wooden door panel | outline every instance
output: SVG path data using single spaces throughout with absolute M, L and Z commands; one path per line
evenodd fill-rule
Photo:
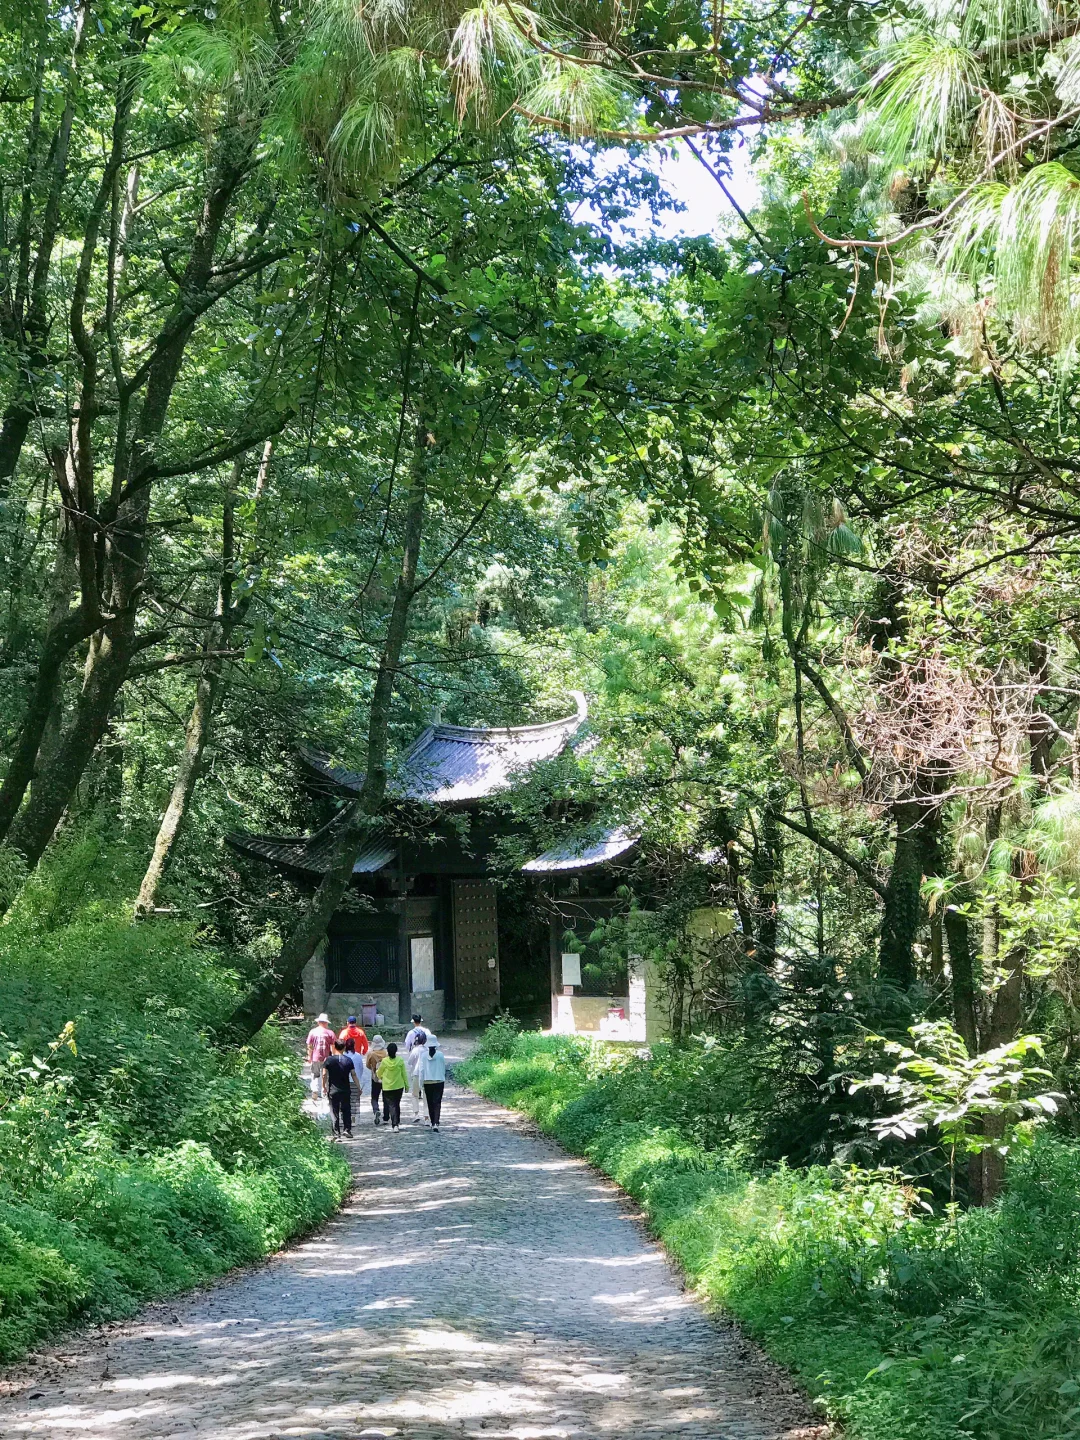
M 492 882 L 484 880 L 455 880 L 453 894 L 455 987 L 455 1002 L 458 1019 L 492 1014 L 499 1006 L 498 935 L 497 926 L 497 890 Z

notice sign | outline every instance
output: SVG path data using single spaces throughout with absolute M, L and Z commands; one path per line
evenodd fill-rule
M 580 954 L 563 952 L 561 957 L 562 965 L 562 982 L 564 986 L 581 986 L 581 971 Z
M 432 936 L 411 937 L 410 944 L 411 978 L 413 992 L 432 992 L 435 988 L 434 963 L 434 944 Z

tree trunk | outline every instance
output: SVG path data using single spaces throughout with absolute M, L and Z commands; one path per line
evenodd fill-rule
M 0 424 L 0 498 L 6 494 L 20 458 L 33 418 L 33 412 L 21 403 L 13 402 L 6 411 Z
M 893 813 L 896 824 L 896 836 L 894 858 L 886 891 L 879 946 L 879 974 L 881 979 L 901 990 L 909 989 L 916 979 L 914 951 L 921 915 L 921 887 L 925 846 L 924 823 L 924 806 L 914 800 L 894 804 Z
M 145 915 L 155 908 L 158 888 L 185 820 L 189 801 L 194 790 L 208 736 L 221 674 L 221 660 L 208 660 L 198 679 L 194 704 L 185 732 L 185 744 L 168 804 L 160 825 L 151 858 L 141 884 L 135 907 L 136 914 Z
M 180 295 L 163 327 L 146 378 L 146 390 L 137 432 L 128 450 L 114 456 L 114 495 L 95 518 L 77 496 L 64 498 L 82 518 L 87 534 L 96 536 L 99 524 L 112 536 L 106 547 L 105 607 L 116 618 L 93 638 L 83 689 L 71 723 L 66 727 L 56 756 L 16 821 L 46 726 L 58 670 L 72 646 L 99 628 L 100 621 L 86 629 L 90 593 L 98 588 L 96 537 L 88 558 L 80 556 L 81 626 L 69 618 L 47 633 L 35 694 L 24 720 L 15 755 L 0 792 L 0 840 L 7 834 L 31 866 L 36 865 L 63 815 L 104 732 L 114 703 L 141 642 L 136 634 L 136 615 L 144 574 L 154 450 L 162 432 L 186 348 L 200 313 L 198 303 L 210 284 L 216 244 L 235 193 L 249 172 L 258 129 L 233 126 L 225 128 L 207 184 L 202 215 L 191 247 Z M 79 465 L 73 448 L 55 459 L 58 484 L 70 486 L 64 471 Z
M 0 498 L 7 493 L 35 414 L 34 388 L 48 360 L 45 345 L 49 329 L 46 304 L 53 254 L 60 225 L 62 196 L 67 182 L 71 137 L 82 80 L 81 59 L 87 40 L 90 5 L 84 0 L 75 11 L 71 56 L 66 66 L 65 104 L 49 149 L 48 191 L 42 213 L 31 286 L 30 265 L 31 218 L 41 109 L 40 96 L 36 94 L 30 141 L 26 153 L 22 211 L 19 224 L 19 273 L 8 328 L 13 342 L 25 334 L 26 346 L 21 359 L 24 378 L 0 421 Z M 30 306 L 22 319 L 27 300 Z
M 963 1039 L 971 1057 L 978 1052 L 978 1004 L 979 982 L 971 946 L 970 924 L 960 907 L 968 905 L 972 897 L 970 884 L 966 881 L 959 884 L 954 891 L 954 902 L 946 904 L 936 917 L 938 924 L 932 931 L 932 971 L 936 978 L 940 974 L 942 937 L 947 946 L 951 976 L 951 991 L 954 1027 Z M 942 851 L 941 834 L 942 810 L 938 805 L 924 818 L 924 875 L 945 876 L 948 871 Z
M 988 961 L 999 978 L 987 1022 L 983 1048 L 991 1050 L 1008 1043 L 1019 1034 L 1022 1018 L 1022 1000 L 1027 951 L 1025 943 L 1014 942 L 1002 960 L 1000 953 L 1000 919 L 996 909 L 990 909 L 984 923 L 984 961 Z M 994 1150 L 986 1149 L 978 1158 L 981 1162 L 981 1175 L 978 1182 L 978 1204 L 990 1204 L 1001 1194 L 1005 1183 L 1005 1158 Z M 1020 906 L 1029 903 L 1038 868 L 1037 857 L 1030 851 L 1018 849 L 1013 852 L 1012 873 L 1017 883 L 1017 899 Z M 1041 725 L 1034 723 L 1030 734 L 1032 771 L 1045 789 L 1049 766 L 1049 751 Z M 1004 1117 L 991 1115 L 983 1118 L 981 1131 L 989 1140 L 999 1139 L 1004 1133 Z M 1001 811 L 999 807 L 988 816 L 987 835 L 990 844 L 996 840 L 1000 831 Z M 1045 679 L 1046 656 L 1033 645 L 1032 668 L 1039 666 Z
M 930 971 L 931 981 L 936 985 L 941 985 L 944 979 L 944 940 L 942 916 L 940 909 L 935 909 L 930 918 Z
M 105 735 L 83 778 L 79 796 L 79 806 L 101 815 L 108 813 L 112 821 L 119 822 L 122 818 L 125 760 L 125 747 L 122 735 L 124 708 L 124 696 L 121 690 L 116 704 L 110 714 Z M 35 793 L 31 785 L 31 797 Z
M 137 646 L 133 624 L 130 620 L 104 635 L 94 664 L 63 734 L 59 747 L 49 766 L 37 775 L 30 800 L 10 829 L 9 840 L 13 847 L 20 851 L 31 868 L 37 864 L 54 833 L 108 725 L 110 714 Z
M 50 631 L 67 617 L 71 610 L 72 597 L 77 588 L 78 582 L 74 527 L 69 517 L 61 509 L 53 566 L 49 584 L 50 600 L 46 624 Z M 46 771 L 58 749 L 62 733 L 64 716 L 64 675 L 62 666 L 54 674 L 51 694 L 47 700 L 42 696 L 43 708 L 47 703 L 47 715 L 33 764 L 35 776 Z M 36 782 L 31 779 L 31 793 Z
M 757 915 L 755 957 L 758 966 L 767 967 L 775 961 L 779 926 L 779 908 L 778 889 L 783 860 L 783 847 L 776 815 L 776 801 L 771 796 L 763 808 L 761 836 L 755 851 L 753 880 L 755 888 L 755 908 Z
M 238 459 L 234 466 L 232 480 L 224 498 L 222 524 L 222 562 L 215 618 L 208 630 L 204 649 L 208 652 L 197 681 L 195 700 L 185 733 L 185 744 L 168 804 L 160 825 L 151 858 L 141 884 L 135 907 L 135 915 L 146 915 L 155 908 L 158 888 L 171 858 L 186 817 L 188 807 L 200 770 L 222 677 L 223 661 L 218 651 L 227 649 L 237 617 L 232 606 L 232 569 L 234 557 L 233 491 L 240 478 L 242 460 Z M 265 450 L 256 488 L 256 501 L 261 497 L 270 455 Z
M 969 922 L 955 905 L 946 905 L 943 916 L 943 922 L 949 953 L 954 1023 L 956 1029 L 963 1039 L 970 1055 L 974 1056 L 979 1050 L 977 1010 L 979 987 L 972 948 Z M 958 891 L 957 900 L 962 899 Z
M 1018 1036 L 1022 1015 L 1022 989 L 1027 949 L 1022 945 L 1014 945 L 1007 955 L 1002 966 L 1005 977 L 995 994 L 990 1016 L 986 1049 L 993 1049 L 1010 1041 Z
M 1052 750 L 1055 732 L 1050 719 L 1043 708 L 1043 702 L 1049 677 L 1049 646 L 1043 641 L 1032 641 L 1029 647 L 1029 672 L 1035 690 L 1028 730 L 1030 764 L 1031 772 L 1041 792 L 1045 795 L 1050 782 Z
M 363 787 L 344 823 L 333 861 L 306 909 L 285 940 L 276 965 L 229 1016 L 221 1030 L 222 1037 L 236 1043 L 248 1043 L 293 988 L 325 932 L 352 879 L 354 865 L 382 805 L 386 790 L 389 720 L 416 582 L 427 492 L 427 477 L 432 442 L 422 416 L 417 428 L 399 572 L 369 712 L 366 767 Z
M 1013 943 L 1002 961 L 998 953 L 999 941 L 996 916 L 994 916 L 994 930 L 995 968 L 1004 975 L 995 993 L 988 1020 L 985 1048 L 991 1050 L 1008 1043 L 1019 1034 L 1022 1018 L 1022 994 L 1027 952 L 1024 943 Z M 981 1204 L 991 1204 L 1005 1187 L 1005 1161 L 1002 1155 L 988 1149 L 982 1153 Z M 1013 873 L 1018 882 L 1018 900 L 1022 905 L 1030 900 L 1031 885 L 1037 872 L 1037 863 L 1034 855 L 1023 849 L 1014 852 Z M 1002 1116 L 986 1116 L 982 1126 L 983 1134 L 992 1139 L 997 1139 L 1005 1132 Z
M 732 901 L 740 922 L 741 944 L 745 955 L 752 958 L 755 948 L 755 929 L 752 908 L 743 888 L 737 836 L 728 807 L 719 804 L 713 811 L 713 829 L 723 848 Z
M 50 628 L 38 664 L 36 677 L 13 754 L 0 790 L 0 840 L 10 833 L 24 795 L 33 778 L 41 744 L 47 733 L 58 703 L 61 672 L 71 650 L 91 633 L 92 628 L 79 613 L 74 613 Z

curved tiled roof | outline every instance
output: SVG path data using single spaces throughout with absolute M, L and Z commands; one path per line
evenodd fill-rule
M 501 728 L 467 727 L 437 724 L 426 729 L 403 757 L 389 788 L 392 796 L 438 804 L 451 804 L 481 799 L 506 789 L 537 763 L 557 757 L 582 727 L 588 715 L 586 698 L 579 692 L 572 692 L 577 713 L 545 724 Z M 354 794 L 363 786 L 363 774 L 330 764 L 326 757 L 309 751 L 301 756 L 308 768 L 335 788 Z
M 463 727 L 439 724 L 427 728 L 402 758 L 389 789 L 389 796 L 440 804 L 467 803 L 505 790 L 537 763 L 559 756 L 587 719 L 587 703 L 582 693 L 573 691 L 577 713 L 545 724 L 505 728 Z M 289 837 L 233 832 L 224 838 L 233 849 L 285 868 L 311 875 L 327 874 L 335 852 L 341 818 L 340 814 L 310 837 Z M 356 795 L 363 785 L 363 775 L 331 764 L 326 756 L 308 751 L 300 756 L 307 767 L 339 794 Z M 395 861 L 398 846 L 389 837 L 376 833 L 371 837 L 354 864 L 353 874 L 373 874 Z
M 314 875 L 325 875 L 330 868 L 338 838 L 339 816 L 310 837 L 288 837 L 235 832 L 225 835 L 226 842 L 235 850 L 292 870 Z M 395 860 L 398 846 L 383 837 L 375 836 L 364 846 L 353 865 L 353 874 L 368 874 L 376 872 Z
M 581 870 L 603 864 L 618 857 L 637 845 L 640 838 L 638 834 L 623 827 L 618 827 L 606 831 L 594 838 L 580 835 L 548 850 L 522 865 L 521 870 L 527 873 L 555 873 Z

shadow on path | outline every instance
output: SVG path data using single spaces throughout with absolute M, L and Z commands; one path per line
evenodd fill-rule
M 361 1436 L 440 1437 L 680 1437 L 684 1440 L 770 1440 L 819 1435 L 800 1395 L 731 1327 L 715 1323 L 681 1290 L 660 1249 L 646 1239 L 614 1187 L 531 1131 L 519 1117 L 456 1087 L 449 1087 L 442 1133 L 407 1124 L 397 1135 L 372 1127 L 366 1110 L 349 1149 L 357 1183 L 343 1210 L 316 1235 L 252 1271 L 78 1340 L 27 1369 L 0 1402 L 0 1436 L 50 1436 L 57 1440 L 276 1440 L 283 1436 L 352 1440 Z

